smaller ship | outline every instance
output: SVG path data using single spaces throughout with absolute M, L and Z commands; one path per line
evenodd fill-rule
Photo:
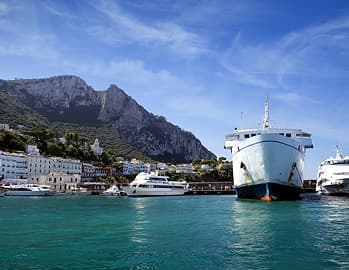
M 175 196 L 182 195 L 189 190 L 187 182 L 169 181 L 169 177 L 165 176 L 161 176 L 151 173 L 152 174 L 142 172 L 138 174 L 134 180 L 126 187 L 123 188 L 127 195 L 131 197 L 159 196 Z
M 336 150 L 336 157 L 327 159 L 321 163 L 318 169 L 317 179 L 316 186 L 316 191 L 322 194 L 331 195 L 349 195 L 349 156 L 343 157 L 337 145 Z
M 113 185 L 102 193 L 104 194 L 102 195 L 109 196 L 122 196 L 126 195 L 126 193 L 118 188 L 118 186 L 114 185 Z
M 53 190 L 48 186 L 33 184 L 16 184 L 14 185 L 11 184 L 7 185 L 3 185 L 2 187 L 5 191 L 5 195 L 8 196 L 50 196 L 55 194 L 56 192 Z

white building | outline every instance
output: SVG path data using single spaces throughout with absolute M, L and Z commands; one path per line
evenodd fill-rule
M 76 190 L 78 185 L 81 181 L 81 175 L 79 174 L 68 174 L 60 172 L 54 172 L 47 175 L 41 175 L 39 178 L 39 184 L 44 185 L 48 185 L 50 186 L 57 191 L 63 192 L 67 192 L 71 191 Z
M 134 169 L 134 168 L 133 164 L 127 161 L 124 161 L 123 164 L 123 175 L 128 175 L 135 174 Z
M 0 123 L 0 130 L 3 131 L 9 131 L 10 129 L 8 124 Z
M 29 181 L 34 183 L 38 183 L 40 175 L 47 175 L 53 172 L 59 173 L 74 174 L 80 174 L 81 176 L 82 165 L 79 160 L 65 159 L 58 157 L 47 157 L 30 155 L 28 158 Z
M 211 169 L 210 165 L 206 164 L 202 164 L 201 167 L 201 169 L 205 170 L 207 172 L 211 170 Z
M 28 145 L 27 144 L 26 149 L 27 154 L 32 155 L 39 155 L 40 153 L 38 147 L 35 145 Z
M 103 152 L 103 147 L 102 149 L 99 145 L 99 142 L 97 138 L 96 138 L 93 145 L 91 145 L 91 148 L 94 153 L 96 156 L 100 156 Z
M 193 170 L 192 165 L 190 164 L 178 164 L 180 165 L 176 165 L 176 173 L 191 174 L 192 174 Z
M 152 170 L 153 166 L 148 163 L 149 164 L 146 164 L 143 162 L 136 159 L 132 159 L 131 162 L 126 161 L 124 162 L 123 163 L 123 173 L 124 175 L 137 174 L 141 172 L 145 172 L 148 173 Z
M 12 153 L 0 151 L 0 165 L 1 163 L 0 176 L 1 180 L 6 179 L 26 179 L 28 178 L 27 157 L 27 156 L 22 154 Z
M 59 139 L 58 137 L 58 142 L 62 143 L 63 144 L 67 143 L 66 142 L 66 139 L 64 137 L 60 137 Z

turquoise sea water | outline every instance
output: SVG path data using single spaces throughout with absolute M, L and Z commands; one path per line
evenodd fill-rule
M 66 196 L 35 198 L 20 198 L 10 197 L 0 198 L 0 269 L 349 269 L 349 199 L 308 195 L 304 200 L 288 202 L 264 202 L 252 200 L 240 200 L 233 196 L 196 196 L 141 198 L 90 196 Z

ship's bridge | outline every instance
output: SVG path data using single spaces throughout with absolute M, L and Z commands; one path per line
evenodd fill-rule
M 253 137 L 263 134 L 277 134 L 281 136 L 290 137 L 288 138 L 293 138 L 303 144 L 305 148 L 313 148 L 311 137 L 311 133 L 306 133 L 299 129 L 288 129 L 268 128 L 262 129 L 249 129 L 241 130 L 235 129 L 235 132 L 227 135 L 224 148 L 226 149 L 230 149 L 237 145 L 240 142 Z

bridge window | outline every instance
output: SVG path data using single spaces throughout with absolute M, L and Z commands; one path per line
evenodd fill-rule
M 249 134 L 245 134 L 244 137 L 245 138 L 249 138 L 251 136 Z

